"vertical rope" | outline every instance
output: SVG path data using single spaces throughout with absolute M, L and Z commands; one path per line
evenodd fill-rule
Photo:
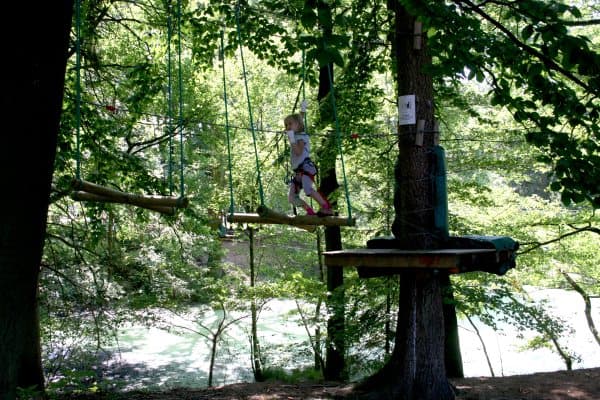
M 81 59 L 80 55 L 81 49 L 81 45 L 80 41 L 81 35 L 81 1 L 77 0 L 76 3 L 76 118 L 76 176 L 77 180 L 81 180 L 81 153 L 80 136 L 81 114 Z
M 348 187 L 345 170 L 345 166 L 342 148 L 340 131 L 338 117 L 337 119 L 337 114 L 333 81 L 331 68 L 331 64 L 328 64 L 327 68 L 330 87 L 330 92 L 335 124 L 336 134 L 336 139 L 338 150 L 340 155 L 342 171 L 344 183 L 345 191 L 345 195 L 348 206 L 348 220 L 352 220 L 352 213 Z
M 306 50 L 302 49 L 302 100 L 305 101 L 306 99 L 306 77 L 305 58 L 305 51 Z M 308 133 L 308 126 L 307 113 L 305 112 L 303 116 L 304 120 L 305 133 L 309 134 Z
M 168 113 L 168 124 L 167 126 L 169 138 L 168 176 L 170 195 L 172 195 L 174 189 L 172 173 L 173 153 L 173 112 L 172 89 L 172 73 L 171 50 L 172 24 L 171 15 L 171 1 L 169 0 L 167 7 L 168 16 L 167 17 L 167 66 L 168 86 L 167 91 Z
M 236 21 L 240 52 L 240 56 L 242 64 L 245 89 L 249 114 L 250 124 L 252 134 L 255 157 L 260 199 L 261 206 L 264 206 L 264 193 L 263 189 L 261 176 L 260 165 L 256 140 L 256 134 L 254 124 L 252 111 L 250 97 L 248 87 L 247 77 L 244 58 L 243 55 L 243 46 L 242 42 L 240 25 L 239 20 L 239 14 L 240 6 L 239 1 L 236 10 Z
M 225 32 L 221 31 L 221 44 L 220 55 L 222 62 L 223 93 L 224 98 L 225 112 L 225 119 L 226 123 L 225 126 L 227 142 L 228 164 L 229 181 L 230 201 L 229 213 L 233 216 L 234 210 L 234 200 L 233 191 L 232 170 L 231 146 L 230 137 L 229 123 L 228 112 L 228 104 L 226 84 L 225 58 L 224 53 L 224 33 Z
M 181 0 L 178 0 L 177 26 L 178 30 L 178 64 L 179 104 L 178 120 L 180 149 L 180 197 L 183 198 L 185 194 L 184 175 L 184 164 L 183 127 L 183 82 L 182 73 L 181 52 L 182 54 L 181 45 Z

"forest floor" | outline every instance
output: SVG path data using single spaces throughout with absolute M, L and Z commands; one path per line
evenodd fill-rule
M 600 368 L 593 368 L 568 371 L 562 371 L 490 378 L 492 377 L 455 379 L 450 380 L 457 391 L 456 400 L 600 400 Z M 140 391 L 120 393 L 103 393 L 57 397 L 61 400 L 176 400 L 253 400 L 348 399 L 352 399 L 352 386 L 332 383 L 319 383 L 287 384 L 269 382 L 265 383 L 242 383 L 207 389 L 187 389 L 183 388 L 160 392 L 152 391 Z

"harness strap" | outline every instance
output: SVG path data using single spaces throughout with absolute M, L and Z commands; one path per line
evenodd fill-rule
M 318 174 L 318 170 L 316 166 L 309 157 L 308 157 L 304 159 L 297 168 L 293 170 L 296 173 L 300 173 L 308 175 L 312 177 L 316 176 Z M 311 174 L 305 171 L 303 167 L 306 163 L 311 163 L 315 168 L 316 172 L 315 174 Z

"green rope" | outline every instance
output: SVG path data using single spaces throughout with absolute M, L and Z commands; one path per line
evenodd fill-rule
M 336 134 L 336 139 L 338 150 L 340 155 L 342 171 L 344 183 L 345 191 L 345 195 L 348 206 L 348 220 L 352 220 L 352 213 L 348 187 L 345 170 L 344 158 L 343 155 L 340 132 L 339 123 L 337 116 L 335 97 L 331 67 L 331 64 L 328 64 L 327 68 L 330 87 L 331 101 L 332 105 L 335 124 Z
M 76 0 L 76 5 L 76 176 L 77 180 L 81 180 L 81 150 L 80 137 L 81 115 L 81 59 L 80 55 L 81 49 L 81 45 L 80 41 L 81 35 L 81 4 L 80 0 Z
M 306 86 L 305 81 L 306 83 L 306 78 L 305 57 L 305 52 L 303 48 L 302 53 L 302 97 L 304 102 L 306 99 L 306 89 L 305 91 Z M 303 116 L 304 120 L 305 133 L 309 134 L 308 133 L 308 126 L 307 113 L 305 112 Z
M 231 146 L 230 139 L 229 122 L 228 113 L 226 81 L 225 63 L 224 50 L 224 33 L 225 32 L 221 31 L 221 43 L 220 56 L 222 60 L 223 93 L 225 110 L 225 119 L 226 123 L 225 126 L 227 142 L 228 163 L 229 181 L 230 201 L 230 205 L 229 212 L 232 216 L 234 212 L 234 197 L 233 192 L 232 169 Z
M 167 68 L 168 84 L 167 93 L 168 113 L 167 111 L 168 118 L 168 122 L 167 126 L 169 138 L 168 176 L 170 195 L 172 195 L 174 189 L 172 173 L 173 155 L 173 118 L 172 73 L 171 48 L 172 27 L 171 6 L 171 0 L 167 5 L 168 10 L 167 23 Z
M 178 127 L 179 127 L 180 139 L 180 197 L 184 197 L 185 186 L 184 183 L 184 163 L 183 138 L 183 82 L 182 71 L 181 56 L 182 52 L 181 47 L 181 0 L 178 0 L 178 11 L 177 15 L 178 35 L 178 68 L 179 100 Z
M 244 59 L 243 54 L 243 49 L 240 26 L 239 17 L 240 3 L 239 5 L 239 1 L 236 10 L 236 20 L 238 39 L 239 41 L 240 57 L 242 63 L 243 73 L 248 109 L 254 149 L 259 190 L 260 200 L 261 206 L 264 206 L 264 195 L 261 176 L 260 165 L 258 153 L 256 135 L 253 118 L 251 105 L 248 87 L 247 77 Z
M 168 8 L 167 31 L 167 61 L 168 88 L 167 92 L 168 100 L 168 123 L 169 145 L 169 154 L 168 175 L 170 195 L 172 195 L 174 191 L 173 167 L 174 163 L 174 131 L 179 128 L 179 152 L 180 158 L 179 163 L 180 193 L 180 197 L 184 197 L 185 186 L 184 183 L 184 162 L 183 139 L 183 82 L 181 62 L 181 0 L 178 0 L 177 7 L 177 32 L 178 42 L 177 46 L 178 60 L 178 119 L 177 128 L 173 125 L 174 118 L 173 85 L 172 68 L 172 57 L 171 44 L 173 35 L 172 8 L 172 4 L 170 0 L 167 6 Z

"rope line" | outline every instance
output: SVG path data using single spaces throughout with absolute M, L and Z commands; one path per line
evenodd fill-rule
M 167 70 L 168 82 L 167 97 L 168 108 L 167 117 L 168 121 L 167 126 L 169 137 L 169 162 L 168 175 L 170 195 L 173 194 L 175 186 L 173 176 L 174 154 L 175 152 L 173 140 L 177 129 L 179 130 L 179 152 L 180 158 L 179 163 L 180 193 L 180 197 L 184 197 L 185 186 L 184 183 L 184 162 L 183 139 L 183 83 L 181 57 L 181 0 L 178 0 L 177 5 L 176 23 L 178 44 L 177 45 L 178 79 L 178 117 L 176 126 L 174 123 L 173 81 L 172 71 L 173 67 L 171 45 L 173 34 L 173 23 L 172 19 L 173 9 L 171 0 L 168 1 L 167 8 L 168 13 L 167 22 L 167 61 L 168 65 Z
M 335 124 L 336 134 L 336 142 L 340 156 L 343 179 L 344 181 L 345 195 L 348 208 L 348 220 L 352 220 L 352 209 L 350 200 L 348 187 L 345 170 L 345 166 L 342 148 L 340 130 L 336 107 L 334 86 L 333 85 L 333 81 L 331 68 L 331 64 L 328 64 L 327 68 L 330 87 L 331 101 Z
M 76 147 L 76 178 L 78 181 L 82 180 L 81 130 L 82 110 L 82 85 L 81 72 L 82 56 L 81 58 L 82 19 L 81 0 L 76 0 L 75 5 L 75 16 L 76 20 L 75 29 L 75 44 L 76 74 L 75 88 L 76 92 L 75 101 L 75 115 Z M 176 128 L 173 121 L 172 70 L 171 40 L 173 31 L 172 14 L 172 7 L 171 0 L 168 1 L 167 8 L 167 36 L 168 44 L 167 48 L 168 76 L 167 100 L 168 108 L 165 125 L 168 132 L 169 144 L 169 163 L 168 176 L 171 196 L 173 192 L 173 177 L 172 173 L 173 157 L 174 150 L 172 141 Z M 179 77 L 179 120 L 177 126 L 180 127 L 180 154 L 181 158 L 180 165 L 181 169 L 180 174 L 181 189 L 180 198 L 184 198 L 184 173 L 183 169 L 184 163 L 183 140 L 183 94 L 183 81 L 181 63 L 181 0 L 178 0 L 177 21 L 179 39 L 178 43 Z M 157 115 L 146 113 L 136 113 L 139 115 Z M 98 104 L 91 102 L 86 102 L 86 104 L 93 104 L 98 106 Z
M 243 52 L 243 47 L 241 33 L 240 23 L 239 19 L 240 3 L 238 2 L 236 10 L 236 25 L 238 37 L 240 53 L 240 58 L 242 65 L 245 90 L 250 122 L 250 127 L 252 134 L 256 165 L 259 190 L 260 202 L 261 206 L 264 206 L 264 194 L 261 176 L 260 164 L 259 160 L 255 128 L 254 124 L 251 104 L 248 86 L 247 77 Z
M 305 51 L 306 50 L 302 49 L 302 97 L 304 102 L 306 99 L 306 83 L 305 85 L 306 77 L 305 56 Z M 307 114 L 305 111 L 303 117 L 304 119 L 304 123 L 305 131 L 308 135 L 308 123 Z
M 182 69 L 181 56 L 182 52 L 181 45 L 182 40 L 181 37 L 181 16 L 182 12 L 181 5 L 181 0 L 178 0 L 177 24 L 178 28 L 178 66 L 179 100 L 178 124 L 180 136 L 180 197 L 184 197 L 185 193 L 184 176 L 184 162 L 183 135 L 183 84 Z
M 81 56 L 80 58 L 81 48 L 81 1 L 77 0 L 76 3 L 76 176 L 77 180 L 81 180 L 81 150 L 80 137 L 81 115 Z
M 515 144 L 522 144 L 527 142 L 524 138 L 511 140 L 493 139 L 487 139 L 474 136 L 463 136 L 461 137 L 450 137 L 440 138 L 440 143 L 449 142 L 469 142 L 492 143 Z M 399 134 L 395 132 L 387 133 L 379 133 L 362 131 L 358 134 L 360 138 L 382 138 L 393 137 L 398 138 L 411 135 L 409 134 Z M 166 114 L 132 111 L 124 107 L 112 112 L 115 113 L 126 113 L 130 115 L 135 115 L 160 118 L 165 118 Z M 191 124 L 200 124 L 208 126 L 223 127 L 225 125 L 212 120 L 187 117 L 183 122 Z M 528 129 L 525 128 L 500 128 L 492 130 L 495 132 L 504 132 L 521 134 Z M 92 101 L 85 101 L 82 99 L 80 103 L 102 108 L 108 105 Z M 484 129 L 478 130 L 472 128 L 462 131 L 468 134 L 479 134 L 485 131 L 492 131 L 489 129 Z M 352 131 L 347 132 L 341 132 L 342 140 L 347 141 L 354 141 L 357 139 L 350 137 Z M 139 125 L 158 126 L 163 125 L 160 123 L 138 121 Z M 274 129 L 262 129 L 263 132 L 270 133 L 281 134 L 281 129 Z M 229 124 L 231 128 L 250 131 L 249 127 Z M 327 137 L 328 133 L 322 134 L 314 131 L 310 136 L 317 137 Z M 442 132 L 426 130 L 422 132 L 429 135 Z M 65 94 L 65 98 L 69 99 L 73 99 L 73 95 Z M 299 92 L 303 89 L 300 85 Z
M 223 92 L 225 112 L 225 119 L 226 123 L 225 127 L 227 143 L 228 164 L 229 180 L 230 201 L 230 205 L 229 212 L 232 217 L 234 213 L 234 198 L 233 191 L 232 168 L 231 146 L 229 125 L 228 106 L 226 83 L 225 59 L 224 54 L 224 33 L 225 32 L 221 31 L 221 41 L 220 56 L 222 59 L 222 68 L 223 88 Z
M 169 137 L 169 146 L 168 169 L 169 190 L 171 196 L 174 190 L 174 187 L 172 175 L 173 155 L 173 107 L 172 84 L 172 66 L 171 43 L 172 31 L 171 0 L 167 5 L 168 12 L 167 21 L 167 77 L 168 79 L 167 96 L 168 111 L 167 109 L 168 122 L 167 126 Z

